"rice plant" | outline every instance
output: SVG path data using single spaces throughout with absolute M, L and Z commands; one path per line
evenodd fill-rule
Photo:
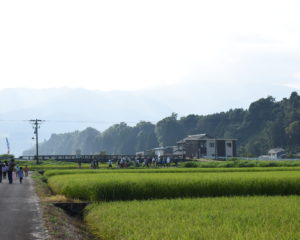
M 88 207 L 85 218 L 88 228 L 102 240 L 114 240 L 118 239 L 127 240 L 156 240 L 160 239 L 167 240 L 226 240 L 230 239 L 239 240 L 251 240 L 255 239 L 278 240 L 295 240 L 300 239 L 300 196 L 278 197 L 259 197 L 230 197 L 191 199 L 159 200 L 147 201 L 116 202 L 93 204 Z
M 99 173 L 118 173 L 116 174 L 123 173 L 190 173 L 197 172 L 201 173 L 210 172 L 258 172 L 281 171 L 300 171 L 300 167 L 258 167 L 256 168 L 160 168 L 138 169 L 95 169 L 97 170 L 91 169 L 63 169 L 45 170 L 44 176 L 48 178 L 53 176 L 60 175 L 76 174 Z
M 145 173 L 141 174 L 131 173 L 113 174 L 109 173 L 93 174 L 74 174 L 53 176 L 48 179 L 48 184 L 55 193 L 65 195 L 70 198 L 74 198 L 91 201 L 108 201 L 123 200 L 146 199 L 195 197 L 253 195 L 300 195 L 300 171 L 279 171 L 275 172 L 225 172 L 205 173 L 201 172 L 179 173 L 166 173 L 162 174 L 152 173 Z

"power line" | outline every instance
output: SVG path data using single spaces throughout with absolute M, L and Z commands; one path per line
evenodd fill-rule
M 124 122 L 128 124 L 136 124 L 140 122 L 140 121 L 106 121 L 88 120 L 43 120 L 44 122 L 51 123 L 84 123 L 109 124 L 118 124 Z M 32 120 L 19 120 L 13 119 L 15 120 L 9 119 L 0 119 L 0 122 L 27 122 Z M 152 122 L 157 122 L 155 121 L 149 121 Z
M 105 121 L 89 120 L 47 120 L 47 122 L 64 123 L 92 123 L 109 124 L 115 124 L 123 122 L 130 123 L 139 123 L 137 122 L 121 121 L 113 121 L 115 122 L 109 121 Z
M 0 119 L 0 122 L 26 122 L 29 120 L 23 120 L 9 119 Z

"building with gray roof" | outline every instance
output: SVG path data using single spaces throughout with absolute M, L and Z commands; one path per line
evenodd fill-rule
M 236 139 L 222 138 L 215 138 L 207 134 L 196 134 L 194 135 L 190 135 L 183 139 L 177 142 L 177 147 L 178 145 L 179 152 L 183 153 L 187 158 L 215 158 L 213 159 L 223 158 L 236 157 Z

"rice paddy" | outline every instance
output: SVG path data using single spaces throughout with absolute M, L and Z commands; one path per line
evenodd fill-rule
M 142 239 L 147 240 L 208 240 L 252 240 L 256 239 L 275 240 L 296 240 L 300 239 L 300 196 L 294 196 L 284 197 L 230 197 L 191 199 L 162 200 L 144 201 L 118 202 L 94 204 L 88 207 L 85 220 L 90 230 L 102 240 L 138 240 Z
M 81 174 L 107 173 L 115 173 L 119 174 L 126 173 L 192 173 L 197 172 L 201 173 L 218 172 L 262 172 L 285 171 L 300 171 L 300 167 L 257 167 L 253 168 L 151 168 L 129 169 L 95 169 L 97 170 L 91 169 L 63 169 L 57 170 L 59 169 L 47 170 L 43 175 L 48 178 L 54 176 L 58 175 Z
M 189 173 L 147 173 L 139 174 L 135 173 L 113 174 L 109 173 L 93 174 L 74 174 L 53 176 L 48 179 L 48 184 L 54 193 L 66 195 L 67 197 L 91 201 L 107 201 L 145 199 L 172 198 L 206 197 L 227 196 L 268 195 L 300 195 L 300 171 L 279 171 L 277 172 L 229 172 L 203 173 L 199 172 Z
M 44 175 L 48 180 L 48 184 L 54 193 L 69 198 L 84 200 L 92 203 L 85 209 L 84 221 L 91 232 L 102 240 L 226 240 L 251 240 L 255 239 L 278 240 L 300 240 L 300 167 L 246 167 L 242 168 L 159 168 L 147 169 L 143 168 L 135 169 L 77 169 L 47 170 Z

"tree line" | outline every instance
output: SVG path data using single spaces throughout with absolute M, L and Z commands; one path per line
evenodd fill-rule
M 230 109 L 229 111 L 207 115 L 198 115 L 192 114 L 179 118 L 176 112 L 154 124 L 150 122 L 142 121 L 134 126 L 129 126 L 124 122 L 114 125 L 102 132 L 90 127 L 82 131 L 77 131 L 69 133 L 57 134 L 52 134 L 49 140 L 40 144 L 40 154 L 75 154 L 76 150 L 80 149 L 83 154 L 95 154 L 100 152 L 104 152 L 108 154 L 134 154 L 139 151 L 151 149 L 155 147 L 176 145 L 176 142 L 187 136 L 192 134 L 205 133 L 215 137 L 226 138 L 234 138 L 238 139 L 238 154 L 241 156 L 256 156 L 264 154 L 271 148 L 278 147 L 285 148 L 288 152 L 293 153 L 300 152 L 300 97 L 296 92 L 292 92 L 289 98 L 285 98 L 280 101 L 276 101 L 272 96 L 266 98 L 262 98 L 250 104 L 249 109 Z M 24 155 L 34 155 L 34 148 L 24 152 Z

